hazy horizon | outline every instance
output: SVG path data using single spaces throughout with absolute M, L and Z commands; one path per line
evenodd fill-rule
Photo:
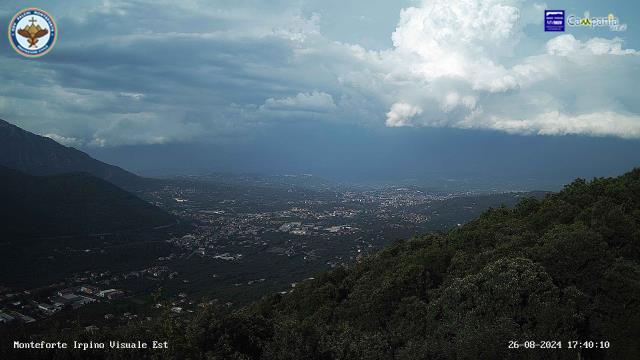
M 351 2 L 325 1 L 226 2 L 156 2 L 138 0 L 125 2 L 37 1 L 0 4 L 0 21 L 8 22 L 20 7 L 39 6 L 53 14 L 61 33 L 53 51 L 40 59 L 25 59 L 16 54 L 2 37 L 0 41 L 0 80 L 7 85 L 0 89 L 0 118 L 69 146 L 77 147 L 98 158 L 144 175 L 161 175 L 218 172 L 276 174 L 309 173 L 337 181 L 363 182 L 446 179 L 468 179 L 497 184 L 507 183 L 529 189 L 555 189 L 575 177 L 615 176 L 640 165 L 640 94 L 633 91 L 640 66 L 639 7 L 631 2 L 570 1 L 541 3 L 513 0 L 490 0 L 453 3 L 446 1 Z M 544 32 L 543 9 L 564 9 L 567 15 L 616 16 L 625 29 L 568 27 L 564 32 Z
M 640 141 L 572 136 L 557 137 L 525 136 L 512 136 L 493 131 L 479 131 L 429 128 L 421 129 L 394 129 L 390 132 L 372 130 L 353 139 L 348 132 L 337 138 L 331 131 L 309 125 L 301 126 L 285 134 L 276 130 L 242 144 L 175 144 L 94 148 L 80 148 L 100 160 L 118 165 L 141 175 L 158 177 L 180 175 L 218 173 L 275 175 L 294 174 L 310 174 L 338 182 L 367 183 L 400 183 L 410 179 L 424 185 L 435 184 L 434 180 L 452 179 L 457 180 L 469 179 L 496 186 L 508 184 L 527 190 L 556 190 L 577 177 L 587 178 L 617 176 L 640 165 Z M 278 147 L 269 146 L 278 142 Z

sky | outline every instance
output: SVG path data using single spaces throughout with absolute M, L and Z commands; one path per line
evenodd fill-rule
M 640 5 L 633 1 L 556 1 L 480 0 L 306 1 L 103 0 L 27 1 L 0 2 L 0 24 L 6 24 L 22 7 L 39 7 L 49 12 L 58 24 L 59 38 L 52 52 L 38 59 L 21 58 L 0 36 L 0 117 L 24 128 L 143 174 L 219 171 L 280 173 L 306 172 L 332 178 L 360 180 L 471 176 L 499 176 L 560 182 L 576 177 L 615 175 L 640 164 L 640 94 L 638 87 L 640 64 Z M 544 32 L 544 9 L 563 9 L 567 15 L 616 16 L 625 29 L 567 27 L 565 32 Z

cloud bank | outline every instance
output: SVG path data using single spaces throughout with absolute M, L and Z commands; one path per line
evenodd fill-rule
M 577 36 L 573 34 L 541 34 L 543 4 L 515 0 L 421 1 L 410 6 L 398 5 L 397 11 L 362 15 L 369 3 L 361 0 L 349 8 L 340 9 L 349 27 L 335 31 L 329 2 L 321 5 L 280 0 L 267 3 L 248 0 L 234 2 L 193 0 L 183 2 L 139 0 L 125 2 L 72 0 L 57 4 L 42 4 L 55 16 L 62 35 L 53 52 L 37 61 L 24 60 L 5 47 L 0 47 L 0 117 L 69 145 L 109 146 L 201 141 L 228 141 L 249 136 L 254 130 L 292 118 L 369 127 L 446 127 L 468 129 L 486 129 L 521 135 L 580 135 L 640 139 L 640 94 L 630 91 L 637 86 L 640 52 L 626 47 L 622 37 Z M 394 17 L 397 25 L 379 40 L 366 39 L 358 43 L 357 29 L 372 17 Z M 19 8 L 34 4 L 0 4 L 0 20 L 7 21 Z M 341 39 L 339 33 L 351 33 Z
M 619 38 L 591 38 L 583 42 L 570 34 L 559 35 L 547 41 L 543 49 L 529 49 L 530 54 L 515 59 L 512 55 L 525 36 L 523 28 L 532 23 L 540 23 L 540 12 L 545 6 L 516 1 L 485 0 L 458 2 L 436 0 L 403 10 L 396 30 L 392 35 L 394 46 L 392 50 L 376 54 L 387 70 L 379 74 L 380 82 L 395 90 L 396 96 L 387 116 L 386 126 L 442 126 L 499 130 L 513 134 L 615 136 L 626 138 L 640 138 L 640 117 L 618 99 L 625 98 L 630 99 L 631 79 L 637 78 L 635 71 L 640 63 L 637 50 L 623 48 L 623 41 Z M 425 110 L 409 112 L 411 108 Z
M 285 111 L 321 112 L 328 112 L 336 108 L 332 95 L 322 92 L 315 91 L 310 93 L 299 93 L 294 97 L 288 97 L 276 99 L 269 97 L 261 107 L 262 110 Z

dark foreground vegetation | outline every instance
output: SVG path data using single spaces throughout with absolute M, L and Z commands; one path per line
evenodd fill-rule
M 150 204 L 106 181 L 86 173 L 73 173 L 43 176 L 35 176 L 0 166 L 0 226 L 4 239 L 0 239 L 0 244 L 16 239 L 29 248 L 29 241 L 24 239 L 61 237 L 113 232 L 137 229 L 149 229 L 175 223 L 175 218 L 159 208 Z
M 212 305 L 203 309 L 188 320 L 166 316 L 158 321 L 133 324 L 123 328 L 45 335 L 52 340 L 82 341 L 137 340 L 160 340 L 169 342 L 169 350 L 108 351 L 20 352 L 22 359 L 32 355 L 60 358 L 93 358 L 260 359 L 615 359 L 640 359 L 640 168 L 616 179 L 576 180 L 559 193 L 548 195 L 544 200 L 525 199 L 512 209 L 502 208 L 489 210 L 470 223 L 443 234 L 433 234 L 397 243 L 349 268 L 339 268 L 302 283 L 287 295 L 273 295 L 242 309 L 231 311 L 225 307 Z M 509 341 L 528 341 L 562 341 L 562 349 L 509 349 Z M 567 349 L 567 341 L 609 341 L 609 349 Z M 15 332 L 11 337 L 29 338 Z

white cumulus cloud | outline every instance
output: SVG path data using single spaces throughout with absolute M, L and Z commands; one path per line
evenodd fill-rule
M 74 147 L 81 146 L 85 143 L 82 140 L 74 137 L 67 137 L 56 134 L 50 133 L 52 134 L 48 134 L 42 135 L 49 138 L 63 145 Z
M 264 110 L 281 111 L 292 111 L 315 112 L 327 112 L 337 108 L 331 95 L 324 92 L 313 91 L 309 93 L 299 93 L 295 96 L 291 97 L 277 98 L 268 98 L 260 108 Z
M 564 34 L 556 37 L 548 41 L 546 45 L 547 52 L 552 55 L 571 56 L 608 55 L 606 54 L 617 55 L 630 55 L 637 54 L 637 51 L 632 49 L 622 49 L 623 40 L 617 37 L 612 39 L 607 39 L 596 37 L 583 42 L 577 39 L 572 34 Z
M 372 52 L 352 51 L 365 65 L 361 76 L 350 74 L 354 86 L 366 87 L 391 106 L 385 121 L 386 126 L 436 126 L 498 130 L 514 134 L 613 136 L 628 138 L 640 138 L 640 118 L 635 111 L 638 94 L 628 93 L 638 75 L 633 71 L 640 66 L 639 51 L 625 48 L 623 40 L 617 37 L 609 39 L 597 37 L 581 40 L 570 34 L 557 35 L 538 48 L 529 46 L 525 55 L 515 56 L 517 47 L 527 36 L 525 25 L 541 21 L 539 10 L 545 6 L 516 0 L 479 0 L 459 1 L 433 0 L 402 10 L 397 28 L 392 35 L 394 48 L 386 51 Z
M 516 134 L 611 136 L 640 139 L 637 129 L 640 99 L 640 92 L 636 92 L 640 53 L 626 46 L 620 32 L 599 32 L 596 38 L 587 31 L 556 35 L 543 32 L 543 14 L 546 4 L 522 0 L 414 0 L 409 7 L 388 12 L 389 27 L 371 26 L 388 32 L 374 49 L 366 48 L 368 41 L 326 27 L 332 20 L 321 2 L 309 8 L 307 2 L 275 1 L 162 1 L 141 0 L 118 4 L 71 0 L 50 5 L 65 32 L 65 41 L 57 44 L 55 54 L 28 67 L 11 53 L 0 54 L 0 82 L 9 85 L 0 88 L 0 116 L 67 144 L 106 146 L 197 141 L 211 141 L 234 136 L 288 117 L 386 127 L 418 126 L 490 129 Z M 347 9 L 356 20 L 369 3 L 359 0 Z M 142 27 L 130 29 L 133 14 Z M 88 30 L 97 27 L 106 29 L 98 34 Z
M 492 117 L 485 123 L 480 125 L 516 134 L 561 135 L 576 135 L 609 136 L 611 135 L 623 138 L 640 138 L 640 116 L 634 115 L 628 115 L 611 112 L 600 112 L 577 115 L 569 115 L 560 113 L 556 111 L 543 113 L 530 118 L 518 119 L 496 117 Z
M 387 114 L 386 125 L 390 127 L 412 126 L 411 119 L 415 116 L 421 114 L 423 110 L 419 107 L 403 102 L 397 102 L 392 105 L 390 110 Z

